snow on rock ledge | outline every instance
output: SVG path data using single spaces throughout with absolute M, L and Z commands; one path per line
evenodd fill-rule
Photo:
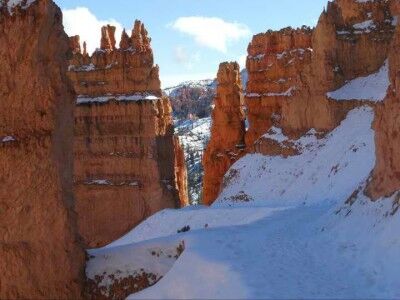
M 387 90 L 390 84 L 389 78 L 389 74 L 388 61 L 385 61 L 384 65 L 377 72 L 365 77 L 360 77 L 352 80 L 347 83 L 342 87 L 335 91 L 327 93 L 328 98 L 335 100 L 341 101 L 356 100 L 360 100 L 376 102 L 382 102 L 386 96 Z
M 77 104 L 99 103 L 105 103 L 114 100 L 122 102 L 125 101 L 135 101 L 150 100 L 150 101 L 154 100 L 158 100 L 161 98 L 150 94 L 146 94 L 134 93 L 136 94 L 128 95 L 108 95 L 96 97 L 91 97 L 83 95 L 79 95 L 77 98 Z

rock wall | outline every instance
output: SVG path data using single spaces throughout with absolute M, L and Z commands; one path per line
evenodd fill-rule
M 388 49 L 394 32 L 393 19 L 389 1 L 374 1 L 360 2 L 353 0 L 339 0 L 328 3 L 327 10 L 323 12 L 315 29 L 285 29 L 278 32 L 269 32 L 255 36 L 249 46 L 247 65 L 249 72 L 249 86 L 246 97 L 246 104 L 249 110 L 250 129 L 246 138 L 248 147 L 272 126 L 277 124 L 289 134 L 302 134 L 312 128 L 321 131 L 329 131 L 337 126 L 349 110 L 360 104 L 356 101 L 333 101 L 326 96 L 327 92 L 335 90 L 344 85 L 346 81 L 373 73 L 383 65 L 388 55 Z
M 78 95 L 75 113 L 75 143 L 74 147 L 75 161 L 75 188 L 79 226 L 81 234 L 89 247 L 103 246 L 120 237 L 146 218 L 163 208 L 176 208 L 187 204 L 187 193 L 185 164 L 179 144 L 175 138 L 170 101 L 161 94 L 158 66 L 154 66 L 152 50 L 150 46 L 150 39 L 144 26 L 140 21 L 136 21 L 131 36 L 123 32 L 119 49 L 115 45 L 115 27 L 107 26 L 102 28 L 101 48 L 90 56 L 86 53 L 81 53 L 77 46 L 71 48 L 76 50 L 69 67 L 69 74 Z M 71 45 L 76 44 L 77 37 L 71 37 Z
M 240 75 L 240 66 L 236 63 L 222 63 L 219 67 L 217 78 L 218 84 L 216 97 L 214 101 L 215 106 L 212 113 L 211 139 L 204 154 L 203 161 L 204 170 L 203 195 L 203 203 L 209 205 L 216 199 L 219 193 L 223 177 L 233 163 L 244 154 L 245 142 L 245 120 L 244 105 Z
M 77 299 L 82 298 L 85 258 L 83 249 L 80 245 L 74 212 L 73 181 L 73 158 L 72 154 L 73 136 L 73 90 L 67 77 L 68 37 L 63 31 L 61 10 L 50 0 L 38 0 L 28 4 L 4 1 L 0 1 L 0 193 L 0 299 Z
M 261 34 L 255 35 L 248 47 L 248 54 L 246 66 L 249 76 L 245 98 L 245 101 L 248 112 L 249 129 L 246 135 L 246 143 L 247 147 L 251 148 L 256 140 L 262 136 L 271 126 L 276 125 L 282 120 L 282 107 L 285 99 L 295 97 L 304 86 L 302 73 L 306 66 L 310 66 L 312 53 L 311 42 L 313 31 L 309 28 L 305 28 L 295 30 L 290 28 L 286 28 L 277 32 L 271 31 Z
M 376 150 L 376 164 L 371 181 L 367 189 L 369 196 L 374 199 L 391 196 L 392 194 L 400 189 L 400 155 L 398 148 L 400 145 L 400 136 L 399 132 L 400 124 L 399 114 L 400 110 L 400 97 L 399 93 L 400 85 L 400 60 L 399 56 L 400 46 L 400 27 L 398 24 L 394 40 L 393 40 L 389 56 L 389 64 L 391 85 L 384 103 L 376 108 L 376 115 L 374 123 Z
M 264 136 L 265 132 L 280 130 L 288 137 L 296 138 L 313 129 L 322 135 L 338 126 L 350 110 L 361 105 L 376 106 L 372 98 L 362 99 L 334 99 L 328 96 L 353 79 L 367 76 L 382 69 L 387 59 L 397 20 L 395 16 L 399 8 L 398 1 L 371 1 L 338 0 L 328 3 L 327 8 L 322 14 L 315 29 L 304 27 L 297 29 L 287 28 L 255 35 L 248 47 L 248 54 L 246 66 L 249 75 L 245 99 L 249 127 L 245 135 L 246 152 L 257 152 L 267 155 L 295 155 L 296 151 L 290 147 L 283 148 Z M 221 180 L 215 181 L 214 194 L 219 192 Z M 204 182 L 211 181 L 208 177 L 215 175 L 206 172 Z M 229 146 L 222 147 L 219 152 L 229 151 Z M 208 204 L 209 198 L 204 198 Z M 211 144 L 215 142 L 212 137 Z

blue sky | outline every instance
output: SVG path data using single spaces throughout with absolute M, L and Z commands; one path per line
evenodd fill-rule
M 155 56 L 155 62 L 160 65 L 161 79 L 164 87 L 173 85 L 186 80 L 202 79 L 215 77 L 220 61 L 235 60 L 243 63 L 247 50 L 247 46 L 253 34 L 264 32 L 270 29 L 278 29 L 288 26 L 297 27 L 303 25 L 315 26 L 319 16 L 326 5 L 327 0 L 189 0 L 116 0 L 110 1 L 88 0 L 54 0 L 64 10 L 64 23 L 68 34 L 79 34 L 88 40 L 90 48 L 98 47 L 100 28 L 102 24 L 109 23 L 116 25 L 118 29 L 125 27 L 130 31 L 136 18 L 144 22 L 152 39 L 152 45 Z

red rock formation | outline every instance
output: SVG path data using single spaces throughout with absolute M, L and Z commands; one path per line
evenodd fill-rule
M 335 90 L 344 85 L 346 81 L 373 73 L 382 67 L 387 57 L 394 30 L 395 20 L 393 16 L 399 9 L 397 1 L 372 1 L 360 2 L 352 0 L 338 0 L 328 3 L 327 11 L 322 13 L 317 26 L 314 30 L 304 27 L 300 29 L 286 28 L 276 32 L 270 31 L 254 36 L 248 48 L 247 67 L 249 78 L 245 98 L 249 128 L 246 134 L 246 152 L 258 152 L 271 155 L 295 155 L 296 151 L 290 147 L 282 149 L 272 141 L 262 136 L 274 126 L 283 130 L 282 132 L 293 139 L 313 128 L 320 132 L 327 132 L 337 127 L 349 111 L 357 106 L 367 104 L 374 106 L 373 102 L 349 101 L 336 101 L 328 98 L 327 93 Z M 205 183 L 211 179 L 206 176 L 214 176 L 206 174 Z M 229 145 L 224 150 L 230 150 Z
M 116 30 L 115 26 L 106 25 L 108 26 L 103 26 L 101 30 L 101 38 L 100 49 L 103 50 L 107 51 L 111 51 L 115 50 L 116 41 L 115 38 L 115 30 Z
M 29 5 L 19 4 L 9 14 L 6 3 L 0 3 L 0 203 L 0 299 L 74 299 L 81 298 L 83 288 L 85 259 L 83 250 L 78 241 L 75 215 L 73 211 L 74 204 L 72 175 L 73 159 L 72 153 L 73 137 L 73 101 L 74 95 L 67 76 L 67 56 L 69 45 L 68 38 L 63 30 L 61 10 L 50 0 L 38 0 Z
M 249 111 L 250 130 L 246 138 L 247 146 L 252 147 L 252 143 L 273 125 L 278 124 L 288 133 L 303 133 L 311 128 L 324 131 L 330 130 L 337 126 L 351 108 L 361 104 L 357 102 L 338 102 L 327 100 L 326 93 L 340 87 L 348 80 L 375 72 L 382 66 L 387 56 L 388 48 L 394 31 L 392 16 L 390 10 L 390 3 L 386 1 L 357 2 L 352 0 L 340 0 L 328 3 L 327 11 L 322 14 L 314 32 L 308 29 L 296 30 L 287 29 L 255 36 L 249 47 L 249 53 L 247 65 L 249 72 L 249 81 L 246 101 Z
M 80 53 L 81 53 L 80 39 L 79 35 L 77 35 L 69 38 L 70 40 L 70 48 L 72 51 L 73 55 Z
M 214 102 L 215 106 L 212 113 L 212 117 L 213 121 L 211 131 L 211 139 L 204 154 L 203 162 L 204 170 L 203 195 L 203 203 L 208 205 L 215 201 L 219 192 L 223 177 L 233 163 L 243 154 L 245 129 L 245 116 L 243 108 L 244 103 L 243 99 L 239 65 L 236 63 L 222 63 L 219 67 L 217 78 L 218 81 L 217 94 Z
M 69 74 L 78 95 L 75 116 L 75 188 L 80 231 L 89 247 L 102 246 L 120 237 L 146 218 L 163 208 L 174 208 L 187 204 L 186 177 L 183 158 L 177 142 L 174 138 L 172 112 L 169 100 L 161 95 L 158 67 L 153 65 L 153 54 L 147 33 L 140 21 L 136 21 L 131 39 L 127 37 L 126 32 L 122 33 L 121 49 L 114 49 L 114 30 L 110 27 L 104 27 L 102 31 L 102 50 L 98 50 L 90 57 L 85 57 L 79 53 L 72 58 Z
M 398 148 L 400 145 L 400 134 L 399 130 L 400 126 L 399 114 L 400 110 L 400 96 L 398 91 L 400 91 L 400 59 L 398 54 L 400 50 L 400 25 L 398 25 L 389 55 L 389 63 L 391 86 L 389 88 L 388 95 L 384 103 L 377 108 L 374 126 L 375 132 L 376 154 L 376 165 L 373 173 L 372 178 L 367 190 L 369 195 L 374 199 L 385 196 L 390 196 L 400 189 L 400 155 Z
M 248 48 L 247 68 L 249 76 L 246 95 L 245 99 L 248 110 L 248 118 L 250 126 L 246 136 L 246 145 L 251 148 L 254 142 L 262 135 L 273 125 L 279 123 L 282 116 L 282 106 L 285 99 L 295 97 L 303 86 L 302 70 L 310 64 L 312 52 L 311 45 L 312 30 L 308 28 L 294 30 L 290 28 L 287 28 L 277 32 L 270 31 L 264 34 L 255 35 Z

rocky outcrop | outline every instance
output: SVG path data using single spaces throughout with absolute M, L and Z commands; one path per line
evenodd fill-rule
M 70 63 L 69 74 L 78 95 L 75 112 L 75 143 L 74 147 L 75 161 L 75 188 L 79 226 L 81 232 L 87 245 L 91 247 L 102 246 L 120 237 L 146 218 L 162 209 L 180 207 L 187 203 L 186 172 L 183 168 L 184 162 L 179 144 L 175 139 L 170 101 L 161 94 L 158 66 L 154 66 L 153 54 L 147 32 L 141 21 L 136 21 L 131 37 L 123 32 L 119 50 L 115 48 L 114 28 L 110 25 L 102 28 L 101 48 L 91 55 L 76 53 Z
M 264 34 L 255 35 L 248 48 L 248 54 L 246 67 L 249 75 L 245 100 L 248 111 L 249 129 L 246 135 L 246 145 L 251 148 L 254 142 L 272 126 L 280 123 L 282 116 L 282 106 L 286 99 L 295 97 L 304 86 L 302 72 L 311 62 L 312 50 L 311 41 L 313 31 L 309 28 L 305 28 L 295 30 L 288 28 L 276 32 L 270 31 Z
M 0 1 L 0 194 L 0 299 L 78 299 L 82 297 L 85 259 L 83 248 L 79 244 L 74 207 L 72 168 L 73 164 L 72 148 L 73 142 L 73 91 L 67 76 L 67 54 L 69 50 L 68 38 L 63 30 L 61 10 L 51 0 L 25 1 Z
M 322 13 L 317 26 L 313 31 L 307 28 L 297 29 L 285 29 L 278 32 L 268 32 L 254 37 L 250 45 L 248 58 L 249 82 L 246 101 L 249 111 L 250 134 L 246 137 L 248 147 L 252 147 L 254 141 L 274 125 L 282 127 L 287 134 L 303 134 L 311 128 L 321 131 L 330 131 L 338 125 L 350 109 L 361 104 L 357 101 L 335 101 L 327 97 L 327 92 L 336 90 L 349 80 L 370 74 L 380 69 L 386 60 L 389 46 L 393 35 L 395 20 L 392 15 L 389 1 L 370 1 L 338 0 L 329 3 L 326 11 Z
M 398 150 L 400 143 L 400 136 L 399 132 L 400 124 L 399 114 L 400 110 L 400 59 L 398 54 L 400 50 L 400 26 L 397 26 L 395 37 L 391 46 L 389 57 L 390 80 L 391 85 L 388 91 L 388 95 L 384 103 L 377 108 L 374 125 L 375 133 L 376 155 L 376 165 L 370 182 L 367 191 L 370 197 L 374 199 L 391 196 L 392 194 L 400 189 L 400 154 Z
M 277 131 L 293 139 L 300 137 L 312 129 L 321 136 L 337 127 L 351 109 L 366 104 L 375 107 L 377 102 L 382 101 L 384 96 L 374 97 L 370 95 L 354 96 L 354 92 L 344 96 L 339 91 L 348 84 L 365 77 L 384 75 L 387 69 L 387 59 L 397 20 L 395 16 L 399 8 L 397 1 L 371 1 L 338 0 L 328 3 L 327 10 L 323 12 L 315 29 L 305 27 L 298 29 L 286 28 L 279 31 L 270 31 L 254 36 L 249 46 L 246 67 L 249 75 L 245 97 L 249 127 L 245 135 L 246 152 L 256 152 L 268 155 L 296 155 L 297 150 L 289 145 L 283 146 L 267 137 Z M 210 179 L 206 175 L 205 182 Z M 384 95 L 386 89 L 382 87 Z
M 204 170 L 203 195 L 203 203 L 209 205 L 217 198 L 224 175 L 235 161 L 240 158 L 245 147 L 244 143 L 245 131 L 245 114 L 243 109 L 244 104 L 243 99 L 239 65 L 236 63 L 222 63 L 219 67 L 217 78 L 218 84 L 216 97 L 214 101 L 215 106 L 212 113 L 212 117 L 213 121 L 211 129 L 211 139 L 204 154 L 203 161 Z

